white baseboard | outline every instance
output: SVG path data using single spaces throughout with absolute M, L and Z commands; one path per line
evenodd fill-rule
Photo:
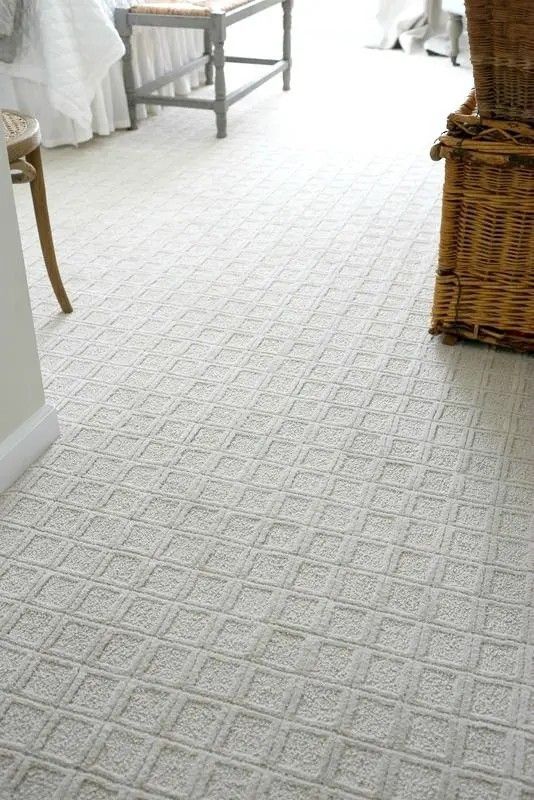
M 56 412 L 53 407 L 46 404 L 15 430 L 4 442 L 0 443 L 0 492 L 4 491 L 59 437 L 59 426 Z

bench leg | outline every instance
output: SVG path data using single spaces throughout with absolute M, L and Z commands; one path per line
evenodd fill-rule
M 213 77 L 213 47 L 210 32 L 207 28 L 204 32 L 204 55 L 209 56 L 210 60 L 205 67 L 205 73 L 206 85 L 213 85 L 214 80 Z
M 116 9 L 115 14 L 115 25 L 122 40 L 125 48 L 125 53 L 123 57 L 123 76 L 127 99 L 131 130 L 137 130 L 137 119 L 135 97 L 135 84 L 133 68 L 132 41 L 132 27 L 128 20 L 128 13 L 127 9 Z
M 27 155 L 27 161 L 34 167 L 36 175 L 34 179 L 30 184 L 37 226 L 43 257 L 51 285 L 61 308 L 64 313 L 71 313 L 73 309 L 62 282 L 56 257 L 49 216 L 40 147 L 37 147 L 34 151 Z
M 225 138 L 227 135 L 227 107 L 226 100 L 227 96 L 225 72 L 225 49 L 226 31 L 225 14 L 212 14 L 213 26 L 214 60 L 215 72 L 215 106 L 217 126 L 217 138 Z
M 460 39 L 463 29 L 463 20 L 461 15 L 450 13 L 449 18 L 448 27 L 451 46 L 451 61 L 454 66 L 458 65 L 458 58 L 460 47 L 459 48 Z
M 283 72 L 283 87 L 284 91 L 289 91 L 291 87 L 291 71 L 292 49 L 292 16 L 293 0 L 286 0 L 282 3 L 283 9 L 283 59 L 289 62 L 288 69 Z

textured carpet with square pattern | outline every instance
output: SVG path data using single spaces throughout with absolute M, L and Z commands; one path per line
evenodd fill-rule
M 63 436 L 0 501 L 0 797 L 4 800 L 529 800 L 534 797 L 534 728 L 532 586 L 529 535 L 534 483 L 534 361 L 476 346 L 445 347 L 426 334 L 438 235 L 441 168 L 428 160 L 428 147 L 469 87 L 470 77 L 441 60 L 355 50 L 350 30 L 325 29 L 316 11 L 297 34 L 294 92 L 287 96 L 273 83 L 234 110 L 227 141 L 215 142 L 213 116 L 189 111 L 168 112 L 144 122 L 138 131 L 47 154 L 46 166 L 58 251 L 76 312 L 69 318 L 59 315 L 42 267 L 25 187 L 16 189 L 47 395 L 58 408 Z M 342 55 L 341 69 L 327 74 L 315 60 L 319 39 L 324 53 Z

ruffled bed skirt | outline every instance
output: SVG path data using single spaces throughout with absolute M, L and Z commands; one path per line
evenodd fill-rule
M 98 87 L 91 106 L 92 119 L 90 124 L 80 122 L 55 109 L 46 90 L 46 86 L 24 78 L 3 74 L 0 67 L 0 107 L 15 108 L 34 115 L 39 119 L 43 138 L 43 144 L 47 147 L 78 144 L 91 139 L 94 134 L 107 135 L 118 129 L 130 127 L 122 73 L 122 66 L 120 61 L 112 65 L 107 75 Z M 203 41 L 202 32 L 197 31 L 142 28 L 134 30 L 134 64 L 137 86 L 174 69 L 202 53 Z M 205 74 L 201 71 L 192 74 L 161 90 L 163 95 L 186 94 L 200 85 Z M 150 113 L 158 113 L 158 107 L 137 106 L 138 116 L 144 118 Z

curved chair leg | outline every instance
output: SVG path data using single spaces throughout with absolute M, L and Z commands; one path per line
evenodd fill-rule
M 64 313 L 71 313 L 73 309 L 62 282 L 56 257 L 50 224 L 40 148 L 40 146 L 26 156 L 27 160 L 34 168 L 36 172 L 36 177 L 30 184 L 39 237 L 44 260 L 51 284 L 61 308 Z

